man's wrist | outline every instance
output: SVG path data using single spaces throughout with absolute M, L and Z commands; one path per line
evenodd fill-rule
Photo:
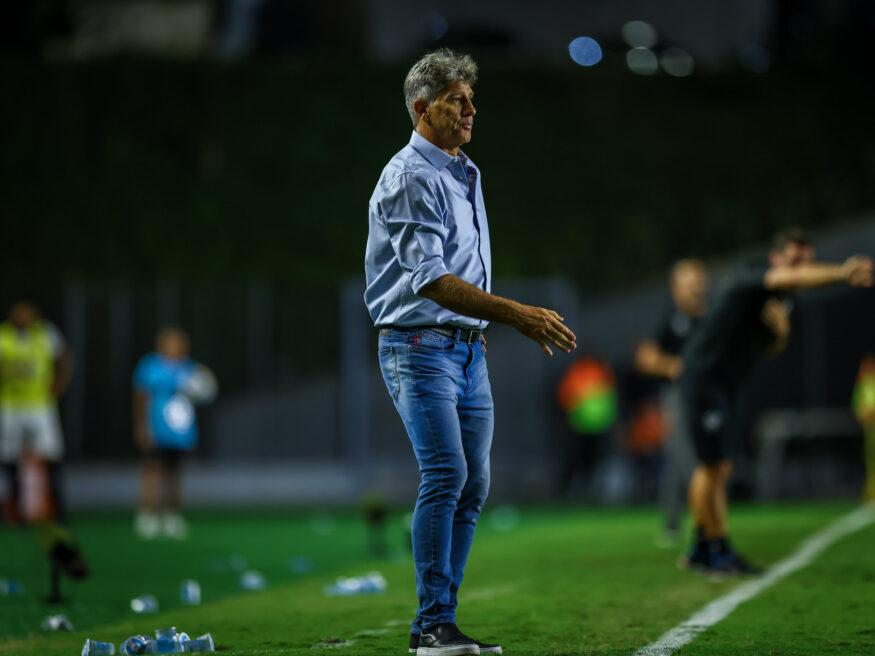
M 511 299 L 503 299 L 504 301 L 501 305 L 501 309 L 498 321 L 505 324 L 514 326 L 517 324 L 521 309 L 523 305 Z

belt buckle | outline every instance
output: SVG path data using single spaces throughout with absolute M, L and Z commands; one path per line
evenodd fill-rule
M 469 329 L 468 335 L 467 344 L 470 345 L 475 341 L 475 332 L 473 329 Z

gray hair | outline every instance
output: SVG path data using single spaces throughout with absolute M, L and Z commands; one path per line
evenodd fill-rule
M 457 53 L 447 48 L 443 48 L 425 55 L 412 66 L 404 81 L 404 93 L 406 107 L 411 117 L 414 127 L 418 125 L 418 117 L 413 107 L 414 102 L 420 98 L 432 104 L 439 92 L 451 84 L 461 82 L 473 86 L 477 80 L 478 67 L 470 55 Z

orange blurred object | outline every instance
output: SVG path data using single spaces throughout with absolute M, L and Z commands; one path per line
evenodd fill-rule
M 615 386 L 614 375 L 608 366 L 593 358 L 582 358 L 571 365 L 565 374 L 557 390 L 557 399 L 561 408 L 567 412 L 572 411 L 582 398 L 612 390 Z

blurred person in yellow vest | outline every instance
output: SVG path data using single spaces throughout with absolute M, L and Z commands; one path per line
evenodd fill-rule
M 863 357 L 854 390 L 852 403 L 855 414 L 864 431 L 864 451 L 866 476 L 863 494 L 864 501 L 871 503 L 875 502 L 875 352 L 870 352 Z
M 56 403 L 69 385 L 73 369 L 73 356 L 58 328 L 42 318 L 38 304 L 30 299 L 23 299 L 13 303 L 7 320 L 0 324 L 0 459 L 7 478 L 8 498 L 4 506 L 4 514 L 8 522 L 15 523 L 21 518 L 22 485 L 21 464 L 26 462 L 27 480 L 40 479 L 43 472 L 47 475 L 49 503 L 42 502 L 39 491 L 27 496 L 36 497 L 27 504 L 33 511 L 25 514 L 32 520 L 43 519 L 52 514 L 51 507 L 58 519 L 63 520 L 65 515 L 60 482 L 60 463 L 64 454 L 63 437 Z

